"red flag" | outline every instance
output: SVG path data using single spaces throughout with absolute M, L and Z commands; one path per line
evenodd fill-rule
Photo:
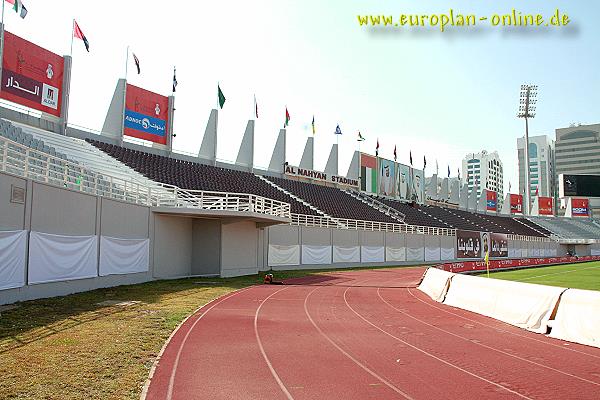
M 290 119 L 291 119 L 287 108 L 286 106 L 285 115 L 285 119 L 284 128 L 288 126 L 289 124 Z
M 89 43 L 86 37 L 80 28 L 77 22 L 75 20 L 74 22 L 73 35 L 74 37 L 82 40 L 83 41 L 87 51 L 89 52 Z
M 536 187 L 535 197 L 536 196 L 538 196 L 538 191 L 539 187 Z

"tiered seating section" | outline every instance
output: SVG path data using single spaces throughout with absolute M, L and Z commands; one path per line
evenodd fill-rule
M 208 191 L 253 194 L 280 201 L 290 203 L 292 213 L 312 215 L 319 215 L 316 211 L 292 198 L 251 173 L 189 162 L 134 150 L 98 141 L 87 140 L 93 145 L 152 180 L 184 189 Z
M 273 177 L 265 177 L 296 196 L 305 200 L 309 203 L 323 211 L 331 217 L 338 218 L 373 221 L 399 224 L 399 221 L 377 210 L 365 203 L 353 197 L 347 193 L 335 187 L 330 187 L 286 179 Z

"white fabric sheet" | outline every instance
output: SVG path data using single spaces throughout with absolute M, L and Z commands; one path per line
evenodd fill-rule
M 447 292 L 451 279 L 455 274 L 432 267 L 429 267 L 426 272 L 423 280 L 419 286 L 418 289 L 430 296 L 434 300 L 438 302 L 442 302 Z
M 25 283 L 26 254 L 27 236 L 27 231 L 22 230 L 20 231 L 0 231 L 0 290 L 22 287 Z
M 417 248 L 407 247 L 407 261 L 424 261 L 424 248 Z
M 300 245 L 269 245 L 268 256 L 268 266 L 294 266 L 300 264 Z
M 569 289 L 562 295 L 550 335 L 555 338 L 569 341 L 600 348 L 600 292 L 596 291 L 573 289 Z
M 385 248 L 382 246 L 361 246 L 361 262 L 366 263 L 374 263 L 385 262 Z
M 360 263 L 360 246 L 333 246 L 333 263 Z
M 332 264 L 332 246 L 305 245 L 302 245 L 302 264 Z
M 101 236 L 100 241 L 100 255 L 99 272 L 100 276 L 136 273 L 147 272 L 149 269 L 149 239 L 123 239 Z
M 473 276 L 457 275 L 452 279 L 444 304 L 479 313 L 537 333 L 545 333 L 547 329 L 547 323 L 560 295 L 564 288 L 539 285 Z
M 425 247 L 425 261 L 440 261 L 441 259 L 441 255 L 440 248 L 438 247 Z
M 404 247 L 400 247 L 396 248 L 392 247 L 386 247 L 386 261 L 389 262 L 399 262 L 406 261 L 406 248 Z
M 30 284 L 90 278 L 98 276 L 97 267 L 97 236 L 69 236 L 57 235 L 35 232 L 31 232 L 30 237 L 28 280 Z
M 447 261 L 448 260 L 454 260 L 455 258 L 455 253 L 454 248 L 441 248 L 440 252 L 441 260 Z

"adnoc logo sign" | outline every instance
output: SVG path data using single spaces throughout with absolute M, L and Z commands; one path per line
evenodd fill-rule
M 127 84 L 126 103 L 124 118 L 124 134 L 130 136 L 150 141 L 161 144 L 167 144 L 168 126 L 168 98 L 135 86 Z

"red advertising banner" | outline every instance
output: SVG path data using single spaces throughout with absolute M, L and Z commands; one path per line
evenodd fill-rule
M 550 197 L 539 197 L 538 200 L 539 210 L 539 214 L 542 215 L 553 215 L 553 199 Z
M 522 214 L 523 212 L 523 196 L 521 195 L 514 194 L 510 194 L 510 208 L 511 214 Z
M 600 260 L 600 256 L 588 256 L 574 257 L 565 256 L 561 257 L 541 258 L 516 259 L 496 260 L 489 260 L 489 266 L 490 270 L 497 270 L 527 267 L 534 267 L 546 265 L 567 264 L 582 262 L 596 261 Z M 484 261 L 466 261 L 464 262 L 459 262 L 436 265 L 436 268 L 455 273 L 482 271 L 486 271 L 486 265 Z
M 577 198 L 572 198 L 571 200 L 572 212 L 572 216 L 575 217 L 589 217 L 589 199 Z
M 486 205 L 486 209 L 489 211 L 497 211 L 497 193 L 494 191 L 486 190 L 487 195 L 486 196 L 486 201 L 487 199 Z
M 127 84 L 126 93 L 126 99 L 124 121 L 124 135 L 130 136 L 160 144 L 166 145 L 168 132 L 168 97 L 160 95 L 133 85 Z
M 61 113 L 61 92 L 63 84 L 64 61 L 62 57 L 15 35 L 5 31 L 3 60 L 2 81 L 0 87 L 0 98 L 59 117 Z

